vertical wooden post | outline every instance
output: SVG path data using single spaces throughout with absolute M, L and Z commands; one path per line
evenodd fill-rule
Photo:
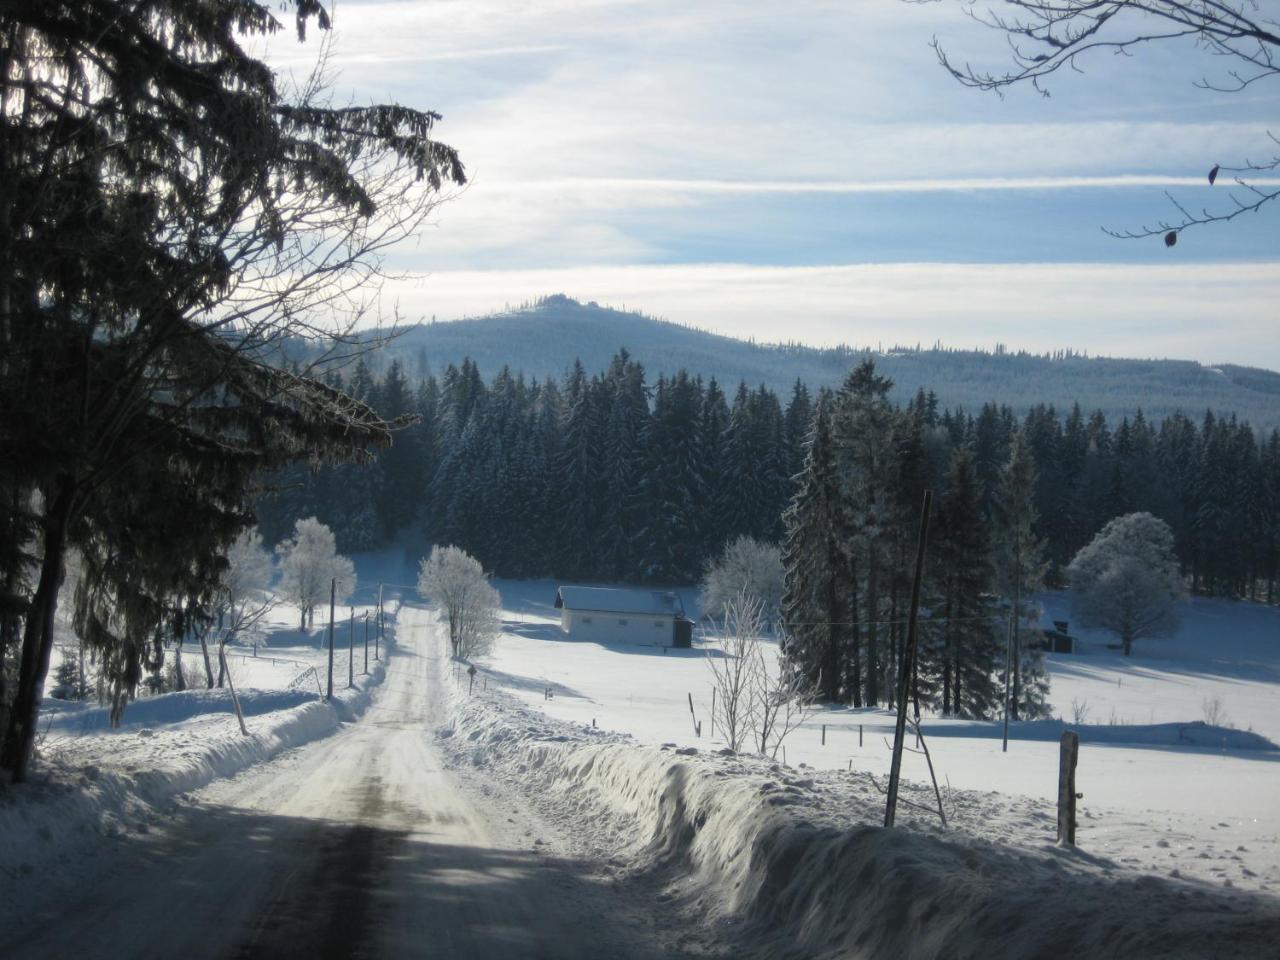
M 225 650 L 220 645 L 219 652 L 222 669 L 227 679 L 233 703 L 234 708 L 242 735 L 249 735 L 235 688 L 230 669 L 226 659 Z
M 1075 788 L 1075 775 L 1078 757 L 1079 737 L 1075 731 L 1063 731 L 1060 742 L 1060 759 L 1058 801 L 1058 819 L 1057 842 L 1059 846 L 1071 847 L 1075 846 L 1076 818 L 1076 801 L 1079 796 Z
M 821 745 L 825 746 L 826 738 L 826 731 L 827 727 L 826 724 L 823 724 L 821 730 Z
M 712 696 L 711 715 L 710 736 L 714 739 L 715 732 L 714 723 L 715 725 L 716 707 L 716 697 L 717 691 L 715 687 L 713 687 Z
M 349 675 L 348 682 L 348 688 L 354 687 L 354 607 L 349 607 L 349 633 L 348 656 Z
M 916 561 L 913 582 L 907 634 L 899 676 L 900 682 L 892 761 L 888 786 L 884 827 L 894 826 L 905 735 L 906 714 L 909 695 L 910 680 L 914 674 L 917 638 L 918 609 L 932 500 L 932 491 L 925 490 L 920 519 Z
M 379 582 L 377 625 L 377 631 L 375 635 L 375 661 L 379 660 L 379 645 L 383 637 L 384 614 L 383 609 L 383 584 Z
M 369 648 L 369 619 L 367 610 L 364 615 L 364 667 L 363 672 L 366 676 L 369 672 L 368 668 Z
M 336 588 L 336 578 L 331 578 L 331 591 L 328 627 L 328 671 L 326 700 L 332 700 L 333 694 L 334 635 L 334 623 Z
M 859 723 L 859 747 L 862 748 L 863 746 L 863 725 Z

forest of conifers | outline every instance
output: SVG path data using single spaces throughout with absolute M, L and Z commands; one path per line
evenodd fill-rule
M 578 363 L 563 380 L 528 381 L 505 368 L 488 382 L 470 361 L 412 385 L 395 363 L 378 379 L 362 364 L 333 380 L 389 418 L 415 414 L 421 419 L 397 433 L 394 445 L 371 466 L 301 467 L 269 479 L 272 490 L 260 503 L 260 527 L 270 543 L 284 536 L 298 517 L 315 515 L 333 528 L 343 551 L 380 547 L 407 529 L 431 542 L 459 544 L 498 576 L 673 583 L 695 582 L 706 560 L 738 533 L 778 542 L 783 534 L 782 516 L 797 486 L 817 398 L 799 381 L 785 398 L 764 387 L 719 384 L 682 371 L 651 383 L 623 350 L 603 373 L 589 373 Z M 1038 406 L 1022 414 L 992 402 L 977 410 L 940 409 L 932 396 L 922 391 L 898 412 L 882 453 L 900 474 L 943 495 L 953 450 L 964 446 L 972 452 L 983 516 L 989 516 L 1014 432 L 1021 427 L 1036 465 L 1035 505 L 1050 581 L 1112 516 L 1146 510 L 1167 521 L 1175 533 L 1179 559 L 1192 592 L 1275 601 L 1280 554 L 1280 431 L 1263 435 L 1228 414 L 1178 414 L 1153 424 L 1137 410 L 1116 424 L 1099 413 Z

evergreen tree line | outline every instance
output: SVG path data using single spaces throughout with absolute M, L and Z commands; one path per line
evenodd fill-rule
M 714 379 L 705 382 L 683 371 L 648 384 L 642 367 L 622 350 L 603 374 L 590 375 L 576 362 L 563 380 L 529 381 L 505 368 L 488 385 L 469 359 L 411 387 L 397 362 L 378 380 L 360 363 L 346 380 L 334 375 L 332 382 L 391 418 L 413 413 L 419 417 L 371 467 L 296 468 L 271 476 L 259 508 L 260 526 L 269 542 L 284 535 L 298 516 L 315 515 L 333 529 L 344 553 L 374 548 L 409 527 L 422 531 L 429 542 L 458 545 L 499 576 L 688 583 L 700 577 L 705 560 L 739 533 L 776 542 L 782 533 L 781 518 L 801 466 L 812 410 L 808 389 L 798 382 L 785 408 L 773 391 L 740 384 L 731 398 Z
M 801 476 L 811 438 L 822 434 L 814 409 L 826 395 L 831 423 L 866 467 L 869 498 L 857 523 L 886 530 L 885 555 L 909 554 L 916 524 L 920 493 L 929 487 L 942 510 L 956 450 L 966 451 L 978 516 L 986 536 L 993 537 L 1001 479 L 1020 433 L 1035 477 L 1031 498 L 1035 537 L 1044 542 L 1045 582 L 1060 585 L 1064 567 L 1110 518 L 1144 510 L 1170 523 L 1187 584 L 1196 593 L 1280 601 L 1275 587 L 1280 559 L 1280 431 L 1264 437 L 1234 417 L 1173 415 L 1156 425 L 1139 412 L 1112 425 L 1103 414 L 1036 406 L 1020 419 L 1009 406 L 989 403 L 976 412 L 941 409 L 936 397 L 921 390 L 903 409 L 889 402 L 884 384 L 858 386 L 876 399 L 847 424 L 836 415 L 837 399 L 853 387 L 814 395 L 798 381 L 785 401 L 764 387 L 725 388 L 682 371 L 649 384 L 641 366 L 621 350 L 604 372 L 590 376 L 577 361 L 561 380 L 527 380 L 505 368 L 488 383 L 470 360 L 412 384 L 395 361 L 380 379 L 362 364 L 330 380 L 386 417 L 418 416 L 372 464 L 292 469 L 268 478 L 270 493 L 259 502 L 260 524 L 268 543 L 286 536 L 296 518 L 314 515 L 334 529 L 340 550 L 348 553 L 381 546 L 405 529 L 423 532 L 428 542 L 458 544 L 499 576 L 675 583 L 696 581 L 706 560 L 739 533 L 777 542 L 783 535 L 783 510 L 810 479 Z M 878 668 L 862 677 L 864 692 L 884 697 Z M 877 666 L 884 655 L 878 633 L 873 644 Z M 832 469 L 847 473 L 849 452 Z M 875 604 L 884 600 L 877 570 Z M 868 562 L 884 563 L 879 548 Z

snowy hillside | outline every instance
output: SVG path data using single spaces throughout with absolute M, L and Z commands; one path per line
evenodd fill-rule
M 1084 630 L 1082 652 L 1049 656 L 1053 721 L 1013 723 L 1008 754 L 1002 752 L 999 725 L 933 718 L 922 724 L 940 780 L 957 791 L 998 791 L 1004 803 L 1034 821 L 1044 838 L 1052 839 L 1059 734 L 1067 727 L 1080 731 L 1081 847 L 1146 869 L 1280 892 L 1280 754 L 1272 744 L 1280 743 L 1280 610 L 1223 601 L 1193 600 L 1186 607 L 1182 631 L 1171 641 L 1146 644 L 1127 660 L 1106 647 L 1106 638 Z M 712 676 L 706 659 L 719 653 L 714 637 L 703 636 L 692 650 L 569 642 L 558 627 L 554 582 L 500 582 L 507 626 L 482 674 L 481 687 L 500 686 L 535 709 L 587 728 L 624 732 L 647 744 L 669 743 L 706 750 L 725 746 L 711 719 Z M 789 766 L 887 775 L 893 718 L 887 711 L 830 708 L 816 712 L 783 744 Z M 919 782 L 929 780 L 923 756 L 907 755 L 904 774 Z M 1044 608 L 1055 616 L 1065 611 L 1062 595 L 1045 595 Z M 1217 725 L 1204 723 L 1216 697 Z M 691 590 L 683 597 L 687 610 L 695 610 L 696 598 Z
M 786 393 L 797 378 L 813 387 L 838 384 L 869 347 L 820 349 L 796 345 L 766 345 L 729 338 L 627 312 L 554 295 L 536 307 L 485 317 L 410 326 L 372 362 L 376 370 L 397 357 L 413 377 L 435 373 L 470 356 L 487 379 L 506 366 L 537 378 L 561 378 L 577 356 L 589 373 L 605 370 L 612 356 L 623 346 L 646 367 L 650 380 L 683 368 L 732 386 L 741 380 Z M 1197 418 L 1207 409 L 1234 413 L 1261 429 L 1280 427 L 1280 373 L 1228 365 L 1211 368 L 1192 361 L 1103 359 L 1072 355 L 1052 359 L 1006 353 L 901 349 L 887 344 L 872 346 L 879 371 L 895 381 L 894 400 L 905 401 L 920 388 L 935 391 L 943 406 L 976 410 L 989 401 L 1010 405 L 1020 416 L 1033 404 L 1051 403 L 1064 413 L 1077 401 L 1086 412 L 1099 409 L 1116 421 L 1140 408 L 1155 421 L 1179 410 Z M 776 339 L 784 342 L 788 336 L 785 318 L 779 318 Z

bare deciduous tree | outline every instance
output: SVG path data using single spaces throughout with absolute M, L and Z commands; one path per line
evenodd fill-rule
M 724 614 L 721 629 L 722 639 L 719 657 L 708 651 L 708 664 L 712 672 L 717 708 L 713 722 L 717 722 L 729 748 L 736 752 L 740 750 L 749 733 L 753 697 L 755 693 L 755 673 L 760 660 L 758 650 L 761 627 L 761 602 L 743 590 L 723 604 Z
M 1232 93 L 1280 77 L 1280 22 L 1252 0 L 1005 0 L 1003 13 L 969 4 L 965 12 L 980 23 L 1007 35 L 1012 66 L 1004 70 L 988 70 L 954 60 L 935 38 L 933 45 L 942 66 L 963 85 L 994 92 L 1025 82 L 1048 97 L 1047 78 L 1066 67 L 1078 72 L 1091 55 L 1100 53 L 1129 54 L 1145 45 L 1184 41 L 1194 42 L 1225 68 L 1215 76 L 1203 76 L 1196 85 L 1208 90 Z M 1257 161 L 1245 160 L 1232 167 L 1213 163 L 1206 176 L 1212 186 L 1222 173 L 1230 175 L 1237 189 L 1229 193 L 1228 201 L 1215 209 L 1190 210 L 1169 194 L 1178 216 L 1133 230 L 1107 230 L 1114 236 L 1126 238 L 1163 237 L 1166 246 L 1174 246 L 1181 231 L 1192 226 L 1225 221 L 1259 210 L 1280 195 L 1280 189 L 1249 178 L 1280 168 L 1280 140 L 1268 133 L 1267 156 Z
M 764 650 L 762 602 L 743 589 L 726 603 L 722 631 L 722 657 L 710 657 L 708 661 L 717 693 L 717 717 L 729 748 L 737 751 L 747 742 L 761 755 L 775 757 L 787 736 L 812 714 L 816 693 L 784 659 L 771 663 Z

